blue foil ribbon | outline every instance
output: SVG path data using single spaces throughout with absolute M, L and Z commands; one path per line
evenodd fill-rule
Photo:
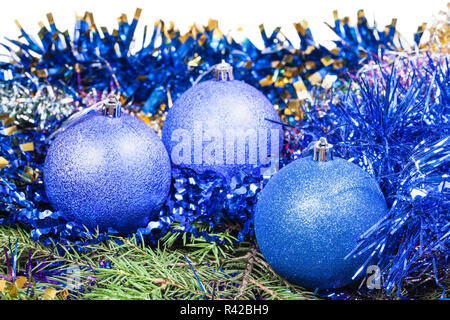
M 393 22 L 382 31 L 375 26 L 369 26 L 363 12 L 359 12 L 356 26 L 350 26 L 348 18 L 340 19 L 335 11 L 335 25 L 330 27 L 339 38 L 335 49 L 330 50 L 316 42 L 306 22 L 294 24 L 301 42 L 298 48 L 276 28 L 270 34 L 260 25 L 261 36 L 265 47 L 258 49 L 249 39 L 239 42 L 228 36 L 224 36 L 213 19 L 201 30 L 194 26 L 184 36 L 171 24 L 167 25 L 162 20 L 156 23 L 151 35 L 148 28 L 144 27 L 143 46 L 132 51 L 131 45 L 140 16 L 140 9 L 137 9 L 132 22 L 128 22 L 126 15 L 120 16 L 118 28 L 110 32 L 104 27 L 98 28 L 91 12 L 77 18 L 72 37 L 67 31 L 63 32 L 56 27 L 52 16 L 48 15 L 50 29 L 43 25 L 39 33 L 40 44 L 21 28 L 22 40 L 7 39 L 20 48 L 16 53 L 9 43 L 1 44 L 11 52 L 14 62 L 0 64 L 0 80 L 20 82 L 34 90 L 39 83 L 48 83 L 62 88 L 79 100 L 90 90 L 104 91 L 119 90 L 127 105 L 152 115 L 157 114 L 190 87 L 198 76 L 223 59 L 233 65 L 236 79 L 241 80 L 259 89 L 281 110 L 287 108 L 289 101 L 300 99 L 294 84 L 303 82 L 309 90 L 327 75 L 343 77 L 348 73 L 354 73 L 365 63 L 380 56 L 387 50 L 402 51 L 404 46 L 398 36 Z M 295 116 L 287 115 L 285 120 L 290 124 L 296 124 Z M 415 42 L 421 41 L 418 33 Z M 334 86 L 340 86 L 339 81 Z

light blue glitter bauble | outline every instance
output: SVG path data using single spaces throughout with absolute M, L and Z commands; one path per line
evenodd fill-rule
M 256 238 L 262 253 L 273 269 L 288 280 L 305 287 L 325 289 L 342 287 L 351 283 L 354 274 L 368 257 L 367 253 L 356 258 L 352 257 L 345 258 L 355 247 L 360 236 L 386 214 L 387 209 L 384 197 L 376 181 L 356 165 L 339 158 L 324 162 L 316 161 L 311 158 L 302 158 L 291 163 L 275 174 L 260 193 L 256 207 L 254 223 Z
M 245 167 L 251 167 L 250 152 L 250 147 L 241 148 L 237 140 L 243 136 L 241 132 L 252 132 L 246 130 L 253 130 L 257 134 L 267 134 L 267 138 L 263 137 L 254 144 L 257 158 L 252 164 L 258 166 L 266 160 L 265 155 L 274 155 L 277 160 L 281 148 L 283 138 L 281 120 L 273 106 L 263 94 L 253 87 L 243 82 L 229 79 L 227 80 L 212 80 L 201 82 L 187 90 L 173 105 L 166 116 L 162 131 L 162 140 L 168 151 L 173 164 L 193 169 L 197 172 L 202 172 L 210 170 L 220 173 L 228 178 L 232 176 Z M 187 139 L 192 149 L 186 152 L 188 160 L 176 161 L 175 156 L 182 154 L 176 146 Z M 216 138 L 209 138 L 208 130 L 219 133 L 217 140 L 222 146 L 222 151 L 218 148 L 211 148 L 211 141 L 216 141 Z M 232 133 L 238 136 L 234 141 L 234 149 L 228 148 L 227 150 L 227 138 L 232 142 Z M 238 153 L 245 156 L 245 162 L 239 160 Z M 272 148 L 272 132 L 277 141 Z M 185 140 L 178 133 L 180 132 L 184 132 Z M 215 156 L 208 159 L 208 153 Z M 271 149 L 278 150 L 271 153 Z M 219 160 L 215 158 L 217 152 Z
M 101 231 L 105 231 L 110 227 L 122 233 L 129 233 L 145 225 L 157 214 L 169 192 L 171 177 L 169 157 L 161 141 L 151 128 L 137 118 L 124 114 L 116 118 L 110 118 L 98 113 L 92 113 L 82 117 L 56 136 L 47 154 L 44 170 L 44 180 L 47 196 L 54 209 L 63 212 L 71 219 L 91 229 L 98 227 Z

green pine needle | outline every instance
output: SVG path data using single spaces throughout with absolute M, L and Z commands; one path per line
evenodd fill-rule
M 233 236 L 226 233 L 215 233 L 226 244 L 209 243 L 202 238 L 196 238 L 179 232 L 169 233 L 154 247 L 144 245 L 135 238 L 131 239 L 118 238 L 86 246 L 86 253 L 81 253 L 70 246 L 66 247 L 56 244 L 47 247 L 33 241 L 28 232 L 20 228 L 0 226 L 0 274 L 4 280 L 0 280 L 0 299 L 169 299 L 233 299 L 265 299 L 270 300 L 317 299 L 313 293 L 289 282 L 277 275 L 267 263 L 257 248 L 247 242 L 236 244 Z M 10 240 L 13 245 L 18 240 L 16 278 L 24 277 L 14 282 L 9 280 L 10 274 L 4 252 L 6 247 L 10 263 L 12 259 L 8 244 Z M 434 287 L 422 293 L 420 298 L 429 299 L 439 299 L 442 289 Z M 387 299 L 385 295 L 380 291 L 368 298 L 377 299 Z M 208 227 L 199 225 L 197 230 L 208 231 Z M 31 270 L 27 269 L 31 259 Z M 354 298 L 364 298 L 356 294 Z M 174 226 L 175 230 L 180 227 Z
M 313 294 L 282 279 L 272 270 L 250 243 L 232 244 L 236 239 L 227 233 L 216 234 L 225 244 L 208 243 L 202 238 L 189 237 L 185 234 L 171 232 L 162 239 L 157 247 L 144 246 L 134 239 L 116 238 L 123 243 L 118 245 L 114 240 L 105 241 L 95 246 L 91 245 L 87 246 L 87 253 L 82 254 L 70 247 L 63 247 L 56 244 L 46 247 L 31 240 L 29 233 L 21 229 L 2 226 L 0 230 L 0 249 L 7 248 L 9 239 L 14 243 L 18 239 L 17 274 L 29 278 L 28 267 L 29 262 L 28 255 L 30 251 L 32 264 L 31 273 L 36 281 L 33 297 L 29 294 L 34 286 L 28 282 L 11 298 L 22 299 L 32 299 L 53 298 L 46 294 L 46 290 L 55 293 L 53 299 L 237 299 L 314 299 Z M 0 274 L 9 277 L 5 254 L 0 254 Z M 1 299 L 9 299 L 12 285 L 8 281 L 1 295 Z M 101 267 L 101 263 L 109 263 L 110 268 Z M 249 268 L 249 261 L 252 265 L 250 273 L 246 272 Z M 39 274 L 54 275 L 42 278 Z M 186 259 L 191 263 L 194 273 Z

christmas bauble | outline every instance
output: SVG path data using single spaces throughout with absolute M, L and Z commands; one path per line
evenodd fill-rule
M 202 172 L 210 170 L 220 173 L 229 178 L 245 167 L 252 167 L 265 165 L 269 166 L 278 160 L 282 139 L 282 130 L 281 121 L 276 111 L 270 102 L 263 94 L 253 87 L 241 81 L 233 80 L 231 65 L 223 62 L 216 69 L 216 79 L 205 81 L 193 86 L 180 96 L 169 110 L 162 129 L 162 139 L 170 155 L 173 164 L 193 169 L 197 172 Z
M 111 100 L 108 108 L 104 110 L 104 114 L 96 112 L 85 115 L 68 126 L 66 130 L 58 134 L 49 149 L 46 157 L 44 171 L 44 180 L 47 196 L 54 209 L 63 212 L 69 218 L 91 229 L 98 227 L 102 232 L 112 228 L 121 233 L 133 232 L 139 227 L 145 226 L 158 212 L 168 194 L 171 180 L 170 161 L 164 146 L 152 129 L 139 119 L 126 114 L 120 114 L 120 105 L 116 104 L 116 108 L 111 109 Z
M 339 158 L 332 159 L 322 157 L 315 150 L 314 157 L 302 158 L 291 163 L 275 174 L 260 193 L 256 207 L 254 222 L 256 238 L 262 253 L 274 270 L 287 279 L 304 287 L 324 289 L 342 287 L 352 282 L 352 278 L 368 257 L 369 251 L 359 256 L 347 256 L 355 247 L 360 236 L 386 214 L 387 209 L 384 197 L 376 181 L 356 165 Z

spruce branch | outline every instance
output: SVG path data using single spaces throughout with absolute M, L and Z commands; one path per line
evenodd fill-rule
M 307 292 L 301 295 L 296 293 L 276 276 L 269 272 L 258 250 L 249 242 L 234 244 L 228 234 L 216 234 L 223 239 L 230 239 L 229 243 L 212 245 L 199 237 L 178 235 L 166 241 L 160 241 L 156 247 L 147 245 L 141 239 L 117 237 L 85 246 L 85 252 L 80 252 L 70 245 L 62 247 L 57 243 L 47 246 L 32 241 L 28 232 L 21 229 L 10 228 L 2 226 L 0 230 L 0 249 L 8 246 L 8 239 L 18 239 L 17 270 L 19 275 L 28 275 L 29 254 L 31 251 L 31 281 L 36 283 L 33 298 L 76 299 L 210 299 L 218 300 L 238 299 L 299 299 L 313 295 Z M 66 288 L 72 277 L 66 271 L 69 266 L 78 266 L 80 274 L 77 288 Z M 188 256 L 190 262 L 203 286 L 204 292 L 183 256 Z M 8 272 L 4 262 L 0 268 L 0 275 L 7 276 Z M 32 298 L 24 291 L 20 290 L 16 298 Z M 5 257 L 0 254 L 0 260 L 5 262 Z
M 267 293 L 272 297 L 278 300 L 282 300 L 279 296 L 275 294 L 275 292 L 269 289 L 260 283 L 255 280 L 250 276 L 248 277 L 248 281 L 255 285 L 265 292 Z
M 242 298 L 243 297 L 248 284 L 248 282 L 251 277 L 250 275 L 251 275 L 255 258 L 256 252 L 256 248 L 253 248 L 250 253 L 245 256 L 248 256 L 248 259 L 247 266 L 242 278 L 242 284 L 239 290 L 239 292 L 237 296 L 236 295 L 236 300 L 238 300 Z

